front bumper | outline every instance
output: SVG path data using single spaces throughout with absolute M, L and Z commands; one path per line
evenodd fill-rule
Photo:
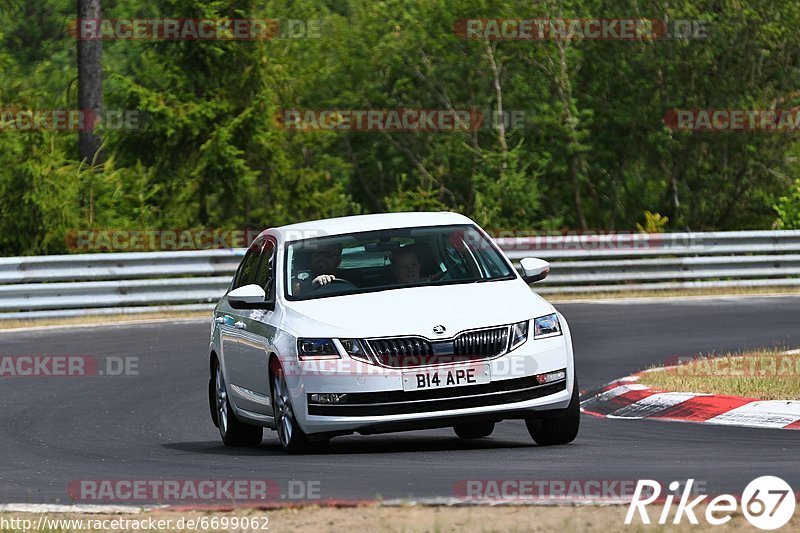
M 297 422 L 305 433 L 347 433 L 355 431 L 366 433 L 376 432 L 383 427 L 393 431 L 418 427 L 439 427 L 447 425 L 447 420 L 467 417 L 491 419 L 522 418 L 545 412 L 563 410 L 569 405 L 574 383 L 574 367 L 569 331 L 565 329 L 564 335 L 547 339 L 529 340 L 513 351 L 497 358 L 479 362 L 489 364 L 491 379 L 490 383 L 411 391 L 403 391 L 402 374 L 418 369 L 389 369 L 347 359 L 319 361 L 283 362 Z M 341 403 L 309 404 L 310 395 L 315 393 L 344 394 L 347 399 Z M 533 376 L 566 369 L 566 379 L 540 385 Z M 453 364 L 425 368 L 442 370 L 464 365 Z

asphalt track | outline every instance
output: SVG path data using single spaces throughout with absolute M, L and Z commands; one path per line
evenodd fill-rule
M 748 481 L 763 475 L 779 475 L 800 491 L 800 432 L 650 421 L 612 420 L 584 416 L 578 439 L 571 446 L 535 447 L 522 422 L 502 422 L 489 439 L 462 442 L 448 429 L 369 436 L 337 437 L 325 453 L 311 456 L 285 456 L 280 450 L 275 433 L 267 430 L 261 448 L 246 450 L 224 448 L 209 416 L 206 398 L 208 323 L 180 322 L 131 326 L 76 327 L 47 331 L 0 333 L 0 355 L 45 354 L 138 357 L 139 375 L 122 377 L 0 378 L 0 503 L 68 503 L 67 483 L 84 479 L 275 479 L 283 492 L 290 480 L 318 482 L 321 498 L 346 499 L 451 497 L 456 482 L 467 479 L 632 480 L 648 477 L 662 481 L 694 479 L 704 482 L 709 493 L 740 493 Z M 665 302 L 625 303 L 578 303 L 558 305 L 571 324 L 582 389 L 591 388 L 673 356 L 765 346 L 800 347 L 800 297 L 744 297 Z

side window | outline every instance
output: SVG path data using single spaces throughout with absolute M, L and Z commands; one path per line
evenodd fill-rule
M 258 245 L 252 245 L 246 254 L 242 262 L 233 287 L 234 289 L 254 282 L 255 277 L 259 262 L 260 256 L 259 250 L 262 246 Z
M 265 243 L 261 253 L 261 257 L 260 266 L 256 277 L 254 283 L 262 287 L 265 291 L 268 297 L 269 297 L 274 279 L 274 242 L 268 239 Z

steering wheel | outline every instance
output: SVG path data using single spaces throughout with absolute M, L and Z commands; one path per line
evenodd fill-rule
M 325 290 L 326 288 L 330 288 L 335 285 L 344 286 L 339 288 L 349 287 L 356 288 L 358 287 L 356 285 L 346 280 L 340 278 L 336 278 L 325 285 L 317 285 L 313 288 L 312 292 L 317 292 L 321 290 Z

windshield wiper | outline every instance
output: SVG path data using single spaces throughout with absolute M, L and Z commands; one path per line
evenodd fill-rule
M 509 275 L 509 276 L 500 277 L 486 278 L 482 278 L 478 279 L 471 283 L 481 283 L 495 281 L 509 280 L 514 279 L 513 277 Z

